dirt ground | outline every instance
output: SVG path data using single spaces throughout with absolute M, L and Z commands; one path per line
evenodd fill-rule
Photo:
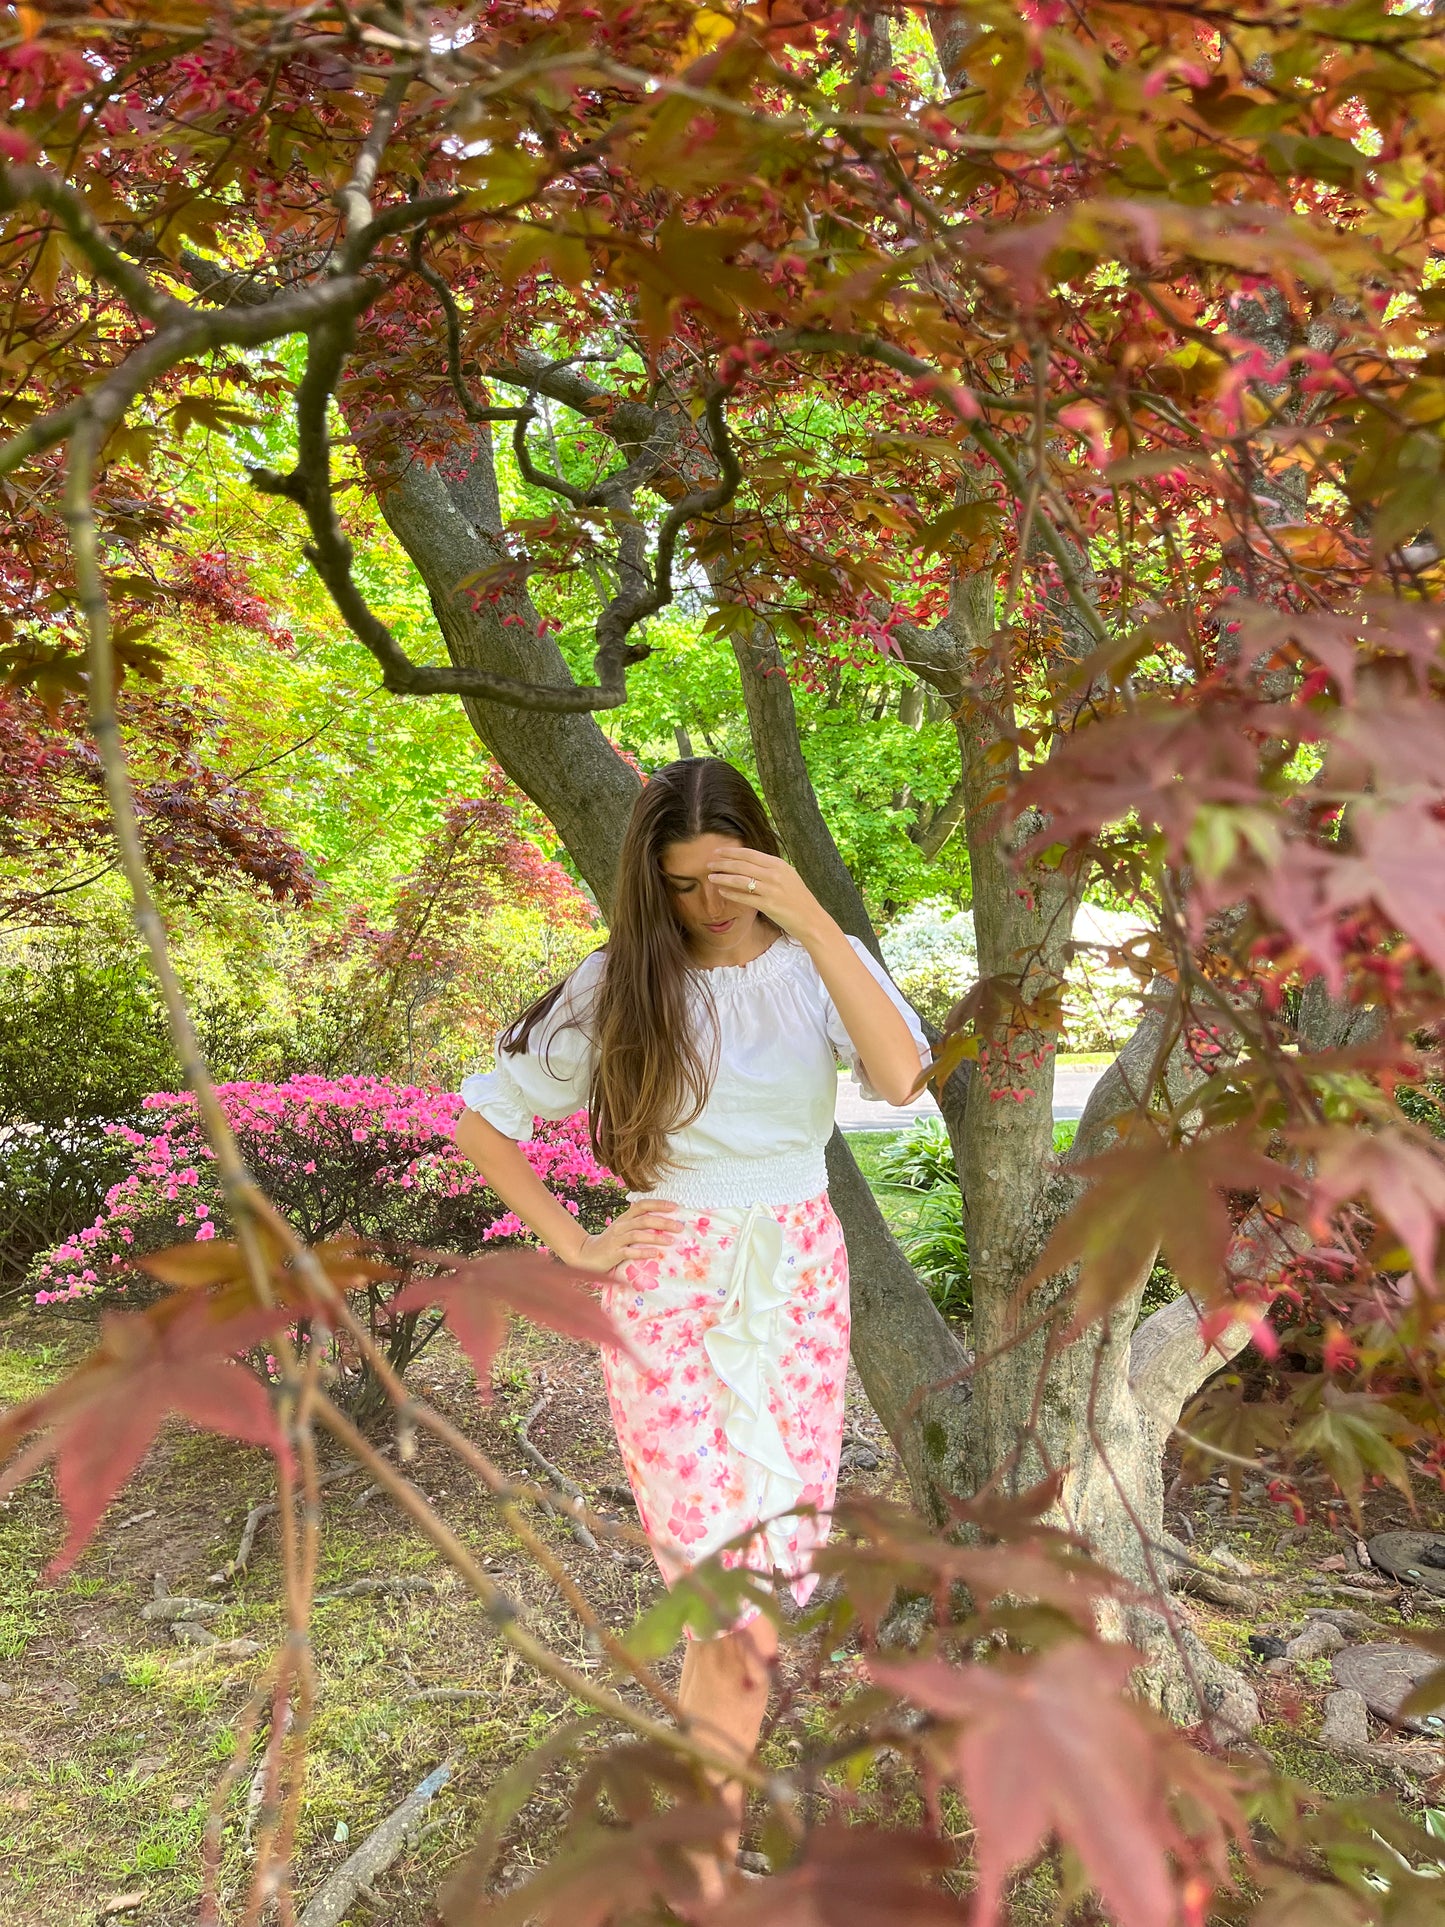
M 47 1927 L 105 1919 L 106 1903 L 126 1896 L 133 1927 L 191 1927 L 196 1918 L 200 1836 L 213 1784 L 233 1752 L 232 1723 L 282 1626 L 274 1526 L 262 1525 L 249 1571 L 230 1589 L 210 1581 L 233 1555 L 249 1507 L 269 1495 L 267 1459 L 177 1425 L 165 1433 L 72 1573 L 53 1586 L 40 1578 L 62 1535 L 48 1473 L 0 1503 L 0 1927 Z M 431 1548 L 354 1474 L 326 1486 L 322 1589 L 369 1577 L 431 1579 L 436 1589 L 407 1597 L 357 1596 L 319 1604 L 312 1622 L 320 1689 L 297 1866 L 303 1900 L 430 1769 L 449 1758 L 455 1769 L 422 1836 L 347 1919 L 423 1927 L 442 1877 L 475 1836 L 490 1785 L 577 1706 L 515 1658 Z M 1223 1548 L 1263 1572 L 1272 1610 L 1258 1619 L 1191 1602 L 1185 1608 L 1210 1645 L 1251 1672 L 1266 1710 L 1262 1739 L 1277 1759 L 1325 1794 L 1389 1789 L 1385 1776 L 1341 1762 L 1317 1743 L 1328 1661 L 1279 1677 L 1264 1673 L 1245 1645 L 1250 1633 L 1298 1623 L 1306 1604 L 1351 1604 L 1388 1627 L 1424 1610 L 1358 1567 L 1352 1530 L 1318 1525 L 1301 1533 L 1256 1491 L 1235 1510 L 1227 1492 L 1211 1485 L 1180 1492 L 1171 1526 L 1201 1548 Z M 514 1430 L 545 1376 L 551 1399 L 531 1430 L 537 1446 L 586 1490 L 600 1511 L 631 1519 L 595 1358 L 582 1347 L 518 1326 L 499 1362 L 493 1405 L 479 1403 L 467 1361 L 443 1341 L 416 1366 L 416 1384 L 507 1470 L 526 1476 Z M 512 1542 L 472 1479 L 424 1437 L 408 1472 L 543 1636 L 580 1669 L 600 1664 L 557 1591 Z M 0 1322 L 0 1404 L 30 1395 L 63 1371 L 94 1334 L 90 1319 L 24 1309 Z M 548 1538 L 604 1621 L 623 1628 L 659 1594 L 658 1576 L 645 1554 L 615 1561 L 581 1548 L 558 1521 L 542 1521 Z M 220 1637 L 259 1640 L 259 1657 L 220 1659 L 173 1643 L 167 1629 L 140 1617 L 157 1587 L 226 1602 L 209 1627 Z M 500 1876 L 515 1881 L 543 1854 L 566 1809 L 566 1776 L 552 1776 L 507 1838 Z M 847 1476 L 871 1490 L 901 1490 L 896 1460 L 854 1378 L 849 1430 L 876 1450 L 877 1466 Z M 226 1884 L 238 1896 L 245 1883 L 244 1774 L 227 1837 Z M 1391 1495 L 1372 1502 L 1370 1529 L 1406 1522 L 1403 1505 Z M 417 1697 L 435 1688 L 466 1689 L 477 1697 L 440 1702 Z M 659 1669 L 675 1679 L 676 1655 Z
M 63 1532 L 48 1473 L 0 1503 L 0 1925 L 39 1927 L 101 1919 L 106 1901 L 141 1894 L 141 1904 L 119 1918 L 140 1927 L 189 1927 L 196 1917 L 199 1843 L 212 1787 L 232 1752 L 232 1723 L 283 1627 L 274 1525 L 262 1524 L 248 1571 L 229 1589 L 210 1582 L 234 1555 L 247 1511 L 270 1494 L 267 1458 L 177 1424 L 168 1428 L 72 1572 L 52 1586 L 40 1577 Z M 406 1597 L 362 1596 L 318 1604 L 311 1622 L 320 1684 L 299 1860 L 300 1893 L 308 1894 L 434 1765 L 451 1758 L 455 1772 L 423 1837 L 384 1880 L 380 1912 L 363 1899 L 348 1918 L 405 1927 L 426 1921 L 441 1877 L 474 1837 L 486 1791 L 497 1775 L 580 1707 L 518 1660 L 431 1547 L 355 1474 L 326 1485 L 320 1591 L 364 1578 L 426 1578 L 437 1588 Z M 536 1446 L 586 1490 L 600 1512 L 634 1522 L 595 1358 L 586 1348 L 519 1325 L 499 1361 L 492 1405 L 479 1402 L 469 1364 L 444 1335 L 413 1371 L 417 1386 L 506 1470 L 530 1478 L 514 1434 L 545 1376 L 550 1403 L 529 1429 Z M 424 1435 L 407 1473 L 551 1646 L 578 1669 L 600 1665 L 557 1589 L 513 1542 L 473 1478 Z M 94 1331 L 90 1320 L 22 1309 L 0 1323 L 0 1405 L 32 1394 L 82 1352 Z M 585 1550 L 558 1520 L 540 1519 L 541 1529 L 605 1624 L 624 1629 L 662 1590 L 650 1557 L 628 1550 L 619 1561 Z M 226 1602 L 206 1624 L 219 1638 L 260 1641 L 257 1658 L 219 1659 L 174 1644 L 167 1628 L 140 1617 L 157 1589 Z M 521 1875 L 564 1811 L 565 1789 L 536 1798 L 500 1869 L 504 1880 Z M 876 1491 L 894 1477 L 893 1453 L 854 1381 L 851 1427 L 874 1443 L 879 1464 L 866 1481 Z M 227 1867 L 237 1894 L 245 1877 L 238 1809 Z M 478 1697 L 439 1703 L 416 1696 L 449 1687 Z M 677 1655 L 657 1669 L 675 1684 Z

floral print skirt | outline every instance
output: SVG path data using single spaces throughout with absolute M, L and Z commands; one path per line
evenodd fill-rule
M 847 1255 L 841 1227 L 824 1192 L 799 1204 L 682 1212 L 684 1231 L 667 1253 L 621 1266 L 603 1286 L 602 1303 L 632 1354 L 611 1346 L 602 1352 L 610 1409 L 628 1477 L 660 1570 L 668 1582 L 732 1541 L 721 1562 L 786 1577 L 800 1606 L 814 1590 L 809 1554 L 827 1538 L 838 1473 L 850 1331 Z M 740 1626 L 757 1614 L 754 1606 L 739 1616 Z

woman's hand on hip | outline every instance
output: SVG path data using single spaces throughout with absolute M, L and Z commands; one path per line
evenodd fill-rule
M 719 856 L 717 868 L 709 871 L 709 879 L 726 900 L 758 911 L 789 935 L 802 940 L 823 921 L 827 922 L 827 914 L 796 870 L 787 860 L 748 848 L 738 848 Z
M 609 1274 L 623 1264 L 665 1253 L 684 1229 L 677 1204 L 664 1200 L 642 1200 L 632 1204 L 599 1233 L 587 1234 L 578 1253 L 570 1261 L 576 1268 L 599 1274 Z

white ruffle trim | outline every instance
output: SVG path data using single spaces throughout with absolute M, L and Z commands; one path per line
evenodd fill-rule
M 774 1364 L 779 1350 L 778 1315 L 789 1299 L 792 1281 L 782 1261 L 782 1228 L 766 1208 L 755 1204 L 747 1213 L 738 1234 L 727 1296 L 717 1321 L 704 1335 L 704 1348 L 731 1397 L 723 1428 L 732 1447 L 760 1469 L 755 1507 L 774 1567 L 788 1568 L 788 1516 L 792 1514 L 805 1485 L 788 1454 L 769 1403 L 769 1390 L 775 1389 Z

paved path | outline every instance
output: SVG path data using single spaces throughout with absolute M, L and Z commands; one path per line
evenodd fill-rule
M 845 1131 L 901 1130 L 920 1116 L 939 1116 L 938 1104 L 931 1094 L 908 1106 L 900 1107 L 866 1101 L 848 1075 L 840 1075 L 836 1115 L 839 1126 Z M 1054 1095 L 1054 1116 L 1056 1120 L 1078 1119 L 1103 1068 L 1065 1068 L 1056 1073 Z

